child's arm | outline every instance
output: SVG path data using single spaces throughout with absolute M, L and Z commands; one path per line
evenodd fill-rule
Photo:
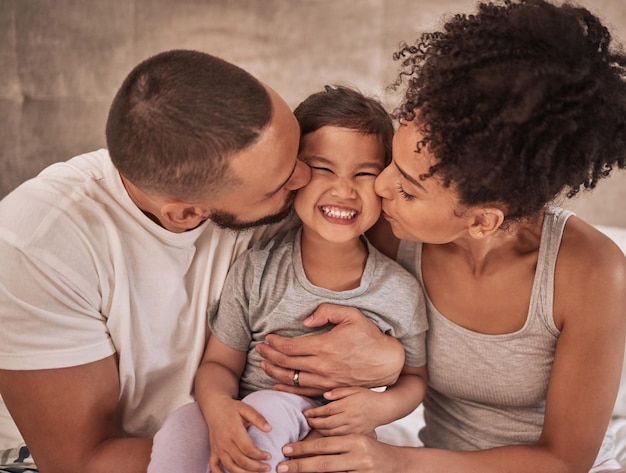
M 248 435 L 247 427 L 251 424 L 266 432 L 272 430 L 265 418 L 250 406 L 238 400 L 239 381 L 246 362 L 246 352 L 236 350 L 224 344 L 216 336 L 211 336 L 201 364 L 196 375 L 195 384 L 196 397 L 209 428 L 211 453 L 209 464 L 211 471 L 221 471 L 222 466 L 228 471 L 264 472 L 269 470 L 269 466 L 260 461 L 269 459 L 269 454 L 257 448 Z
M 373 391 L 369 389 L 356 387 L 352 388 L 337 388 L 325 393 L 323 397 L 334 402 L 317 408 L 304 411 L 310 426 L 324 436 L 337 435 L 344 435 L 352 433 L 367 434 L 379 426 L 392 422 L 409 414 L 424 400 L 427 384 L 427 371 L 426 366 L 418 367 L 409 367 L 405 365 L 397 382 L 382 392 Z

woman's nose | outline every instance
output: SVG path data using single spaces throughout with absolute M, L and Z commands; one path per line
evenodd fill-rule
M 387 166 L 376 178 L 374 187 L 376 192 L 380 197 L 388 199 L 392 197 L 390 182 L 391 175 L 390 170 L 390 166 Z

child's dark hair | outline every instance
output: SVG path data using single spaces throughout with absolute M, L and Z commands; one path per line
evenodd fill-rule
M 368 97 L 353 89 L 343 86 L 332 86 L 326 85 L 324 90 L 311 95 L 296 107 L 294 113 L 300 125 L 301 137 L 325 126 L 331 126 L 351 129 L 359 132 L 378 136 L 383 144 L 385 153 L 385 166 L 391 162 L 391 150 L 394 131 L 392 119 L 381 103 L 372 97 Z
M 531 217 L 565 191 L 570 198 L 582 188 L 592 188 L 615 167 L 624 168 L 626 152 L 626 85 L 624 81 L 626 58 L 620 49 L 613 47 L 608 30 L 588 10 L 565 4 L 559 7 L 542 0 L 506 1 L 498 6 L 493 2 L 480 4 L 476 15 L 456 15 L 445 24 L 440 32 L 423 34 L 414 45 L 403 45 L 393 58 L 401 61 L 403 68 L 395 86 L 407 82 L 407 89 L 402 103 L 393 116 L 406 122 L 415 120 L 425 138 L 417 147 L 427 146 L 438 161 L 422 179 L 437 173 L 447 185 L 454 183 L 463 204 L 471 206 L 497 202 L 506 206 L 508 220 Z

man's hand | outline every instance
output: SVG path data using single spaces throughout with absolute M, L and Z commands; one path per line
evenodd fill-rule
M 304 321 L 305 327 L 320 327 L 329 323 L 336 325 L 328 333 L 296 338 L 288 338 L 276 335 L 267 335 L 266 344 L 258 344 L 256 349 L 266 361 L 262 362 L 262 367 L 268 375 L 282 383 L 274 387 L 279 390 L 308 396 L 319 395 L 332 388 L 353 386 L 368 387 L 375 387 L 393 384 L 397 379 L 404 364 L 404 349 L 399 341 L 382 333 L 377 326 L 355 308 L 322 303 L 313 314 Z M 298 382 L 301 387 L 294 386 L 294 371 L 299 370 Z

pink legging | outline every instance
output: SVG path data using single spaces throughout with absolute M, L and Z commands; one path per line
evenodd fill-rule
M 147 473 L 170 473 L 174 472 L 197 473 L 207 473 L 210 454 L 209 433 L 206 423 L 197 403 L 190 403 L 179 408 L 168 417 L 154 438 L 151 459 Z M 320 402 L 306 397 L 270 390 L 261 390 L 246 396 L 243 401 L 255 408 L 260 414 L 264 416 L 272 427 L 272 431 L 268 433 L 263 432 L 252 426 L 248 430 L 250 436 L 257 447 L 270 453 L 272 457 L 267 463 L 273 467 L 271 471 L 275 471 L 277 464 L 284 460 L 281 449 L 285 444 L 303 439 L 311 431 L 301 411 L 319 406 Z

